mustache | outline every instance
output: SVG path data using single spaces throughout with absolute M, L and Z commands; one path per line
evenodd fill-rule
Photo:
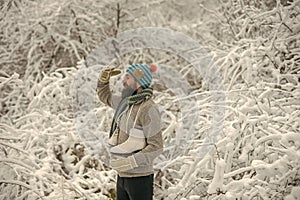
M 122 96 L 121 94 L 122 98 L 125 98 L 132 95 L 136 92 L 136 89 L 131 87 L 127 84 L 123 84 L 124 88 L 122 90 Z
M 131 86 L 125 83 L 123 83 L 123 87 L 125 88 L 129 88 L 135 90 L 137 89 L 137 87 L 133 85 L 134 86 Z

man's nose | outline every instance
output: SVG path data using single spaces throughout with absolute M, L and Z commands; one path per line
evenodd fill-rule
M 127 84 L 127 82 L 125 78 L 123 78 L 122 81 L 123 84 Z

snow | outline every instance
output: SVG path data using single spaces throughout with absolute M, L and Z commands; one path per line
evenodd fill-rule
M 137 62 L 154 63 L 158 66 L 154 79 L 154 98 L 162 114 L 164 152 L 155 161 L 155 190 L 154 199 L 278 199 L 300 199 L 300 132 L 299 41 L 299 26 L 297 13 L 300 4 L 296 1 L 289 4 L 284 1 L 262 1 L 258 3 L 253 1 L 195 1 L 167 1 L 161 0 L 144 3 L 137 1 L 120 1 L 122 17 L 117 28 L 116 3 L 112 1 L 50 1 L 42 0 L 38 2 L 25 0 L 1 3 L 0 62 L 0 199 L 114 199 L 117 173 L 109 167 L 109 157 L 106 141 L 114 111 L 98 101 L 95 91 L 97 77 L 107 62 L 124 70 L 129 63 Z M 178 31 L 191 39 L 184 43 L 181 36 L 173 45 L 174 49 L 168 52 L 167 43 L 175 35 L 158 38 L 153 44 L 164 40 L 166 49 L 142 49 L 111 57 L 100 56 L 92 59 L 97 66 L 85 66 L 91 52 L 109 38 L 115 38 L 122 33 L 136 28 L 159 26 Z M 110 80 L 117 94 L 122 87 L 120 76 Z M 110 55 L 107 46 L 99 54 Z M 193 39 L 198 46 L 189 49 Z M 212 79 L 213 75 L 220 75 L 221 79 Z M 86 94 L 77 98 L 78 91 Z M 204 49 L 212 53 L 203 55 Z M 147 38 L 136 43 L 147 42 Z
M 222 186 L 223 186 L 224 179 L 225 161 L 222 159 L 218 160 L 217 159 L 215 169 L 214 176 L 212 180 L 212 181 L 208 187 L 208 191 L 207 191 L 209 194 L 214 193 L 218 192 L 216 191 L 221 191 L 223 190 Z

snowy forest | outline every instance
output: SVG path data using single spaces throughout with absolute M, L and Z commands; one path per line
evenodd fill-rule
M 116 199 L 116 182 L 117 172 L 110 167 L 106 144 L 114 110 L 99 101 L 95 90 L 99 75 L 106 65 L 113 65 L 124 71 L 132 63 L 156 64 L 157 68 L 153 82 L 154 100 L 158 105 L 161 113 L 164 150 L 154 161 L 154 199 L 187 200 L 215 200 L 219 199 L 230 200 L 295 200 L 300 199 L 300 9 L 300 0 L 155 0 L 149 1 L 127 0 L 0 0 L 0 196 L 0 200 L 43 199 L 102 199 Z M 122 76 L 111 78 L 111 89 L 116 93 L 120 92 Z M 121 50 L 118 45 L 123 41 L 133 42 L 135 47 Z M 108 44 L 115 44 L 112 50 Z

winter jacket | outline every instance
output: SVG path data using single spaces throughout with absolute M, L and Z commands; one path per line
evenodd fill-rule
M 157 106 L 151 98 L 138 105 L 132 105 L 122 112 L 119 119 L 119 128 L 118 145 L 124 142 L 129 138 L 128 134 L 129 130 L 133 127 L 134 121 L 136 120 L 135 128 L 142 129 L 146 138 L 146 146 L 141 150 L 133 154 L 134 157 L 138 166 L 139 167 L 129 170 L 125 172 L 119 172 L 119 176 L 124 177 L 133 177 L 144 176 L 149 175 L 154 173 L 153 165 L 153 161 L 163 150 L 163 143 L 161 127 L 161 117 Z M 97 91 L 98 96 L 101 101 L 105 104 L 115 109 L 116 109 L 118 105 L 121 100 L 120 96 L 113 95 L 110 90 L 109 83 L 102 83 L 98 82 Z M 112 153 L 112 160 L 114 156 Z M 137 113 L 138 115 L 136 119 Z

